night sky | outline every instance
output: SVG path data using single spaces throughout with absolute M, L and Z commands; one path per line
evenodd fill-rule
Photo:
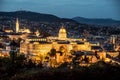
M 120 13 L 119 8 L 120 8 L 119 4 L 120 0 L 0 0 L 0 11 L 11 11 L 24 10 L 37 12 L 42 13 L 53 14 L 57 16 L 62 17 L 70 18 L 78 16 L 89 18 L 110 18 L 118 20 L 120 20 Z

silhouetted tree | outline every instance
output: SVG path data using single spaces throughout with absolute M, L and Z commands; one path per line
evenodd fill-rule
M 15 57 L 17 56 L 17 48 L 16 50 L 17 46 L 17 42 L 16 44 L 15 40 L 12 40 L 10 44 L 11 50 L 9 54 L 10 54 L 10 57 L 12 61 L 12 63 L 13 65 L 15 61 Z
M 50 57 L 52 57 L 56 56 L 56 49 L 52 48 L 49 53 L 48 53 Z
M 59 51 L 61 57 L 65 52 L 65 50 L 64 46 L 60 46 Z

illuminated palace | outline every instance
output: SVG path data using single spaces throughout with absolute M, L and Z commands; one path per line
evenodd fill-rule
M 49 36 L 51 37 L 41 37 L 40 32 L 37 30 L 35 34 L 37 35 L 32 35 L 27 37 L 27 39 L 23 40 L 20 45 L 20 53 L 24 54 L 28 56 L 33 59 L 38 60 L 40 60 L 40 56 L 42 56 L 44 59 L 46 55 L 47 57 L 47 53 L 48 53 L 52 50 L 50 49 L 54 49 L 58 52 L 57 54 L 59 55 L 59 51 L 63 50 L 61 51 L 64 52 L 64 56 L 66 55 L 70 55 L 70 51 L 72 50 L 79 51 L 89 51 L 93 50 L 91 48 L 91 46 L 99 46 L 99 44 L 98 43 L 94 44 L 89 43 L 91 42 L 86 42 L 88 41 L 84 38 L 77 38 L 79 39 L 69 38 L 67 36 L 67 32 L 64 26 L 62 26 L 59 31 L 59 33 L 57 37 Z

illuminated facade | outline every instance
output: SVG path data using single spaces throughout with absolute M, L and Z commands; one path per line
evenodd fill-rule
M 30 33 L 32 32 L 28 29 L 27 29 L 23 28 L 25 29 L 20 29 L 19 32 L 24 33 Z
M 12 29 L 3 30 L 7 33 L 12 33 L 14 31 Z
M 58 37 L 54 37 L 56 38 L 52 37 L 51 38 L 49 37 L 43 38 L 39 36 L 39 31 L 36 31 L 36 35 L 28 37 L 26 40 L 21 42 L 20 47 L 20 53 L 26 54 L 27 55 L 31 55 L 33 59 L 34 58 L 36 60 L 40 60 L 41 56 L 40 58 L 41 55 L 43 59 L 47 54 L 48 52 L 49 54 L 50 50 L 54 48 L 58 53 L 59 56 L 59 51 L 61 51 L 61 46 L 63 49 L 64 55 L 71 55 L 70 51 L 72 50 L 81 51 L 90 51 L 91 49 L 91 45 L 90 43 L 85 40 L 87 39 L 81 38 L 77 39 L 67 38 L 67 33 L 65 28 L 63 27 L 61 27 L 61 29 L 59 31 Z

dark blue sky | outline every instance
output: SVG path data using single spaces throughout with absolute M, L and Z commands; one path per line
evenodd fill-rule
M 16 11 L 21 9 L 23 10 L 27 10 L 37 12 L 51 14 L 53 14 L 57 16 L 62 17 L 70 18 L 78 16 L 89 18 L 111 18 L 115 19 L 120 20 L 119 1 L 120 0 L 0 0 L 0 11 Z

